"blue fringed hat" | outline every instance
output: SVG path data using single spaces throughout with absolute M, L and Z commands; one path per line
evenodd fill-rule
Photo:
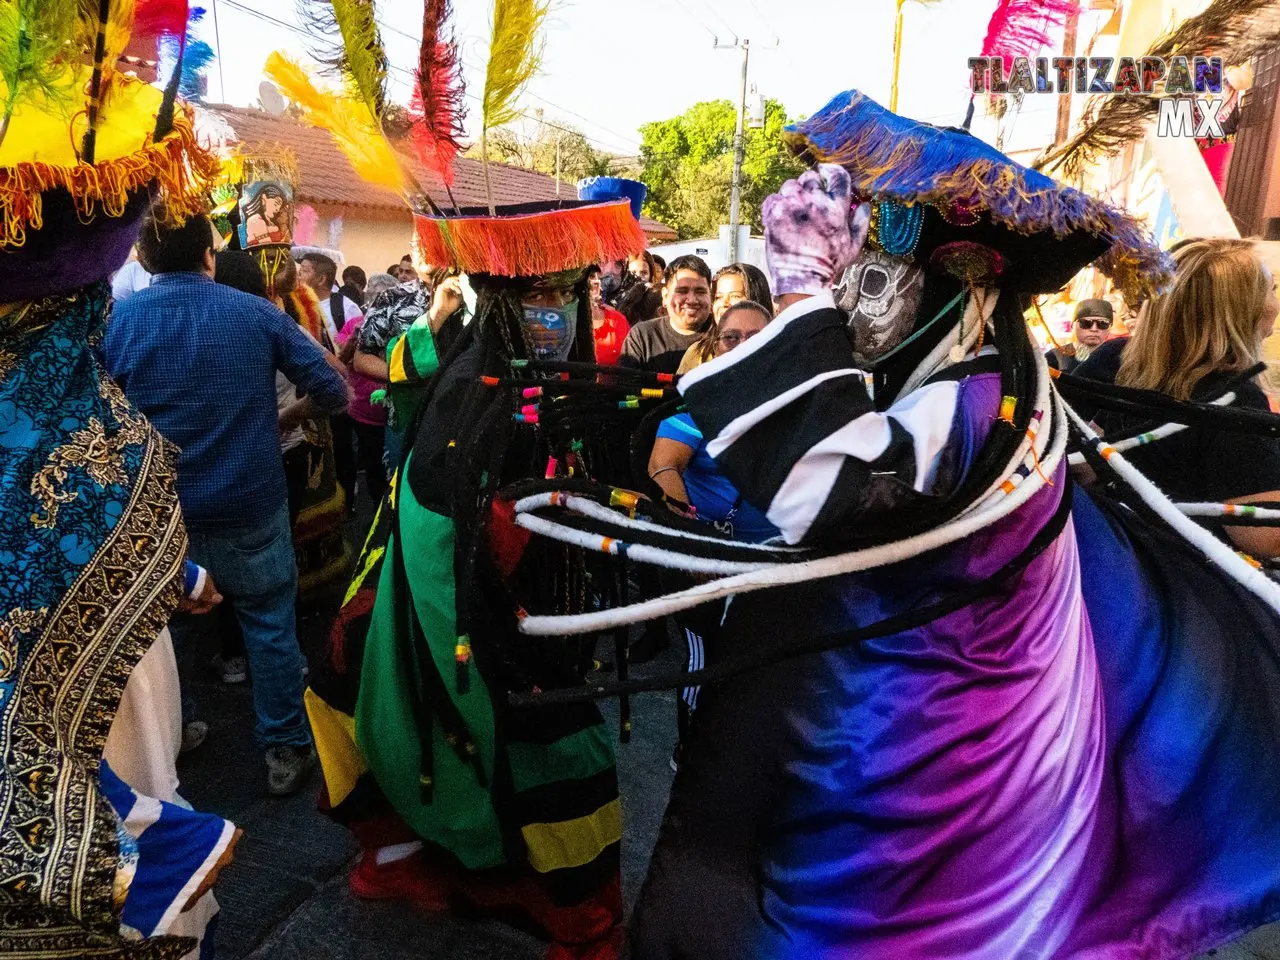
M 1094 259 L 1128 299 L 1150 296 L 1169 281 L 1173 265 L 1138 221 L 1113 207 L 1016 162 L 964 130 L 934 126 L 896 115 L 856 90 L 839 94 L 812 118 L 787 128 L 785 136 L 790 149 L 813 162 L 836 163 L 848 169 L 856 192 L 873 203 L 872 240 L 886 252 L 942 267 L 961 278 L 983 279 L 1003 288 L 1029 293 L 1054 293 Z
M 632 214 L 637 220 L 641 219 L 643 202 L 647 196 L 647 186 L 640 181 L 614 177 L 588 177 L 577 182 L 578 199 L 584 201 L 603 202 L 626 199 L 630 202 Z

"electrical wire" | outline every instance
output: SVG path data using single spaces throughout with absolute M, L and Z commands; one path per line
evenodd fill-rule
M 702 0 L 702 3 L 711 14 L 714 19 L 720 22 L 734 39 L 736 45 L 740 39 L 739 34 L 725 18 L 721 16 L 708 0 Z

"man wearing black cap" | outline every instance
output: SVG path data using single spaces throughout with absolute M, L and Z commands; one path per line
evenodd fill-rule
M 1108 340 L 1114 319 L 1113 306 L 1105 299 L 1089 299 L 1077 304 L 1073 325 L 1073 342 L 1063 347 L 1056 347 L 1047 354 L 1048 365 L 1065 373 L 1072 373 L 1078 365 L 1088 358 L 1090 353 Z

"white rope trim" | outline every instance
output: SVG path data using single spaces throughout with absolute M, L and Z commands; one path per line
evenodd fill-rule
M 1138 494 L 1145 503 L 1192 545 L 1199 549 L 1226 574 L 1280 612 L 1280 586 L 1244 560 L 1234 551 L 1211 533 L 1192 521 L 1154 484 L 1116 452 L 1108 452 L 1106 456 L 1107 462 Z M 1076 425 L 1101 453 L 1107 446 L 1076 412 L 1064 404 L 1067 413 Z
M 799 553 L 804 552 L 804 548 L 780 544 L 774 547 L 764 544 L 734 541 L 671 528 L 649 521 L 631 517 L 606 507 L 588 498 L 576 495 L 551 492 L 528 496 L 517 501 L 514 508 L 517 515 L 530 513 L 536 510 L 559 506 L 578 514 L 618 525 L 625 528 L 658 533 L 680 538 L 755 551 Z M 643 495 L 634 494 L 639 498 Z
M 1188 429 L 1188 424 L 1168 423 L 1150 431 L 1115 443 L 1111 445 L 1115 450 L 1122 453 L 1135 448 L 1149 444 L 1176 434 Z M 1211 401 L 1215 406 L 1227 406 L 1237 398 L 1235 392 L 1229 392 L 1222 397 Z M 1085 456 L 1078 452 L 1070 455 L 1068 461 L 1070 466 L 1077 466 L 1085 462 Z
M 776 563 L 759 563 L 724 561 L 695 557 L 659 548 L 622 542 L 561 524 L 529 514 L 516 515 L 516 524 L 536 534 L 596 552 L 627 556 L 638 561 L 690 572 L 722 576 L 749 573 L 775 567 Z
M 531 616 L 521 620 L 520 629 L 524 634 L 549 636 L 585 634 L 670 615 L 731 595 L 839 576 L 899 562 L 956 542 L 984 528 L 1017 510 L 1046 484 L 1037 471 L 1033 472 L 1009 494 L 994 500 L 984 508 L 929 531 L 898 542 L 794 564 L 774 564 L 752 573 L 741 574 L 633 605 L 584 614 L 559 616 Z M 1066 444 L 1066 430 L 1055 430 L 1052 445 L 1041 465 L 1045 475 L 1052 475 L 1063 460 Z
M 1037 372 L 1037 386 L 1031 423 L 1037 423 L 1034 443 L 1029 435 L 1023 437 L 1008 469 L 994 481 L 983 496 L 977 499 L 961 516 L 971 513 L 982 508 L 989 498 L 996 496 L 1006 481 L 1012 481 L 1019 467 L 1030 466 L 1035 473 L 1035 467 L 1038 462 L 1043 470 L 1043 460 L 1046 448 L 1055 430 L 1065 434 L 1060 406 L 1055 403 L 1057 396 L 1052 384 L 1045 356 L 1038 351 L 1034 351 Z M 1037 412 L 1042 413 L 1039 422 L 1034 417 Z M 1057 410 L 1056 422 L 1054 416 Z
M 1191 517 L 1217 518 L 1227 520 L 1234 516 L 1239 517 L 1249 517 L 1261 519 L 1280 519 L 1280 510 L 1272 508 L 1258 507 L 1248 504 L 1229 504 L 1208 502 L 1186 503 L 1180 502 L 1173 504 L 1185 515 Z

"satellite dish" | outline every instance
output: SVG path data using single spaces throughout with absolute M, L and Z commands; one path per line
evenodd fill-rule
M 263 80 L 259 86 L 259 99 L 264 109 L 272 115 L 279 116 L 285 111 L 286 105 L 284 98 L 275 86 L 267 80 Z

